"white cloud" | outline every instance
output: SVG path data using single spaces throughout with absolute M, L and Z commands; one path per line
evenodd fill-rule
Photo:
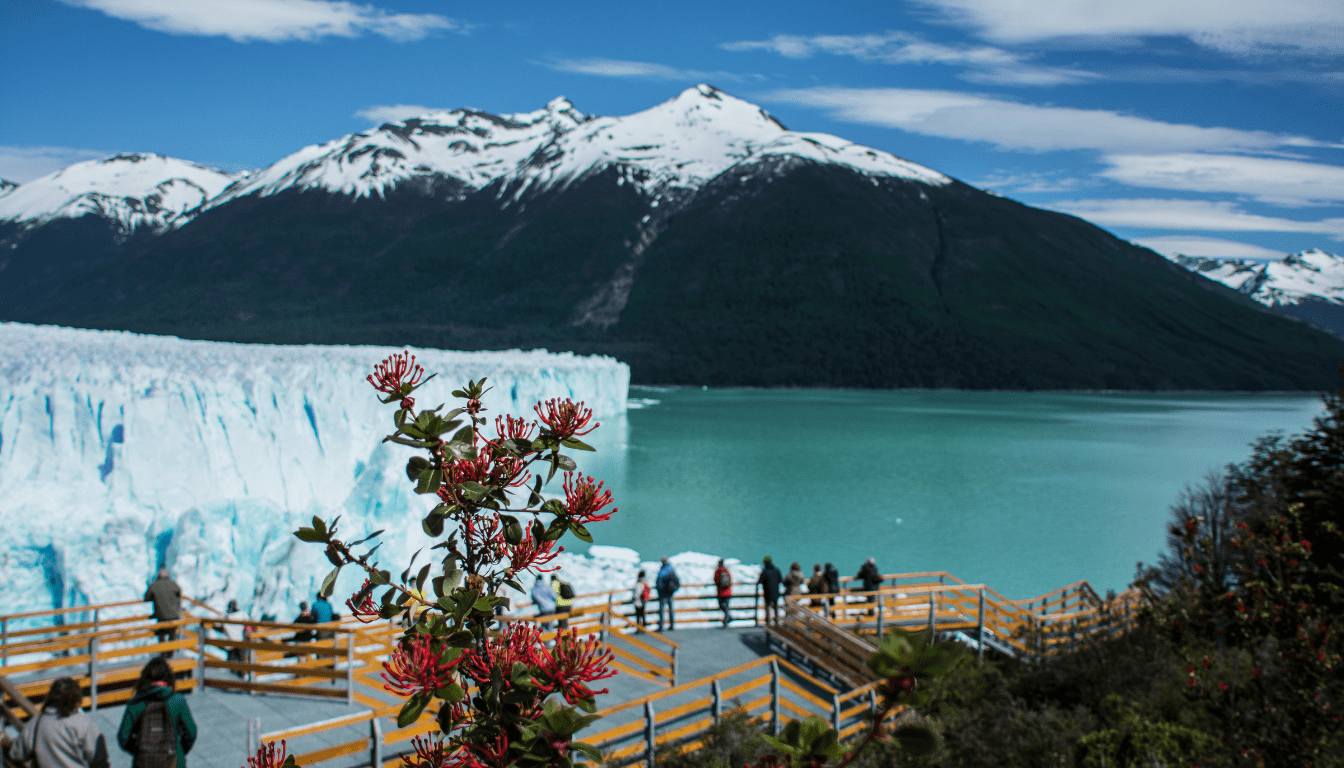
M 1328 146 L 1311 138 L 1260 131 L 1169 123 L 1107 110 L 1094 110 L 1026 104 L 985 95 L 949 91 L 884 88 L 817 87 L 804 89 L 780 90 L 762 95 L 767 100 L 826 109 L 837 120 L 891 127 L 930 136 L 988 142 L 1004 149 L 1037 152 L 1060 150 L 1097 150 L 1115 153 L 1163 153 L 1197 151 L 1264 151 L 1286 146 Z
M 17 183 L 23 183 L 55 172 L 77 162 L 105 157 L 112 153 L 104 151 L 51 146 L 31 147 L 0 146 L 0 178 Z
M 701 81 L 715 79 L 742 80 L 740 76 L 724 72 L 705 72 L 696 70 L 680 69 L 660 64 L 643 62 L 594 58 L 590 59 L 571 60 L 565 59 L 542 63 L 553 70 L 609 77 L 630 77 L 681 81 L 688 80 L 696 80 Z
M 1145 36 L 1184 36 L 1203 46 L 1236 53 L 1301 53 L 1324 54 L 1344 52 L 1344 5 L 1334 0 L 1128 0 L 1124 2 L 1100 2 L 1089 0 L 917 0 L 941 12 L 948 20 L 971 28 L 987 39 L 1010 44 L 1058 38 L 1129 38 Z
M 1344 167 L 1303 161 L 1221 154 L 1180 153 L 1153 155 L 1108 155 L 1105 159 L 1112 166 L 1100 175 L 1134 186 L 1205 192 L 1221 192 L 1245 195 L 1261 201 L 1283 205 L 1306 205 L 1344 201 Z
M 376 125 L 393 122 L 397 122 L 412 118 L 424 116 L 435 112 L 450 111 L 417 105 L 397 104 L 399 105 L 379 105 L 366 108 L 355 113 L 355 116 L 364 118 Z
M 1078 190 L 1081 187 L 1097 183 L 1085 179 L 1066 175 L 1066 171 L 1048 171 L 1046 172 L 1012 173 L 997 172 L 985 178 L 967 182 L 975 186 L 995 193 L 1010 192 L 1019 194 L 1042 193 L 1052 193 Z
M 1115 226 L 1178 230 L 1240 232 L 1293 232 L 1323 234 L 1344 241 L 1344 218 L 1332 218 L 1315 221 L 1302 221 L 1251 214 L 1240 209 L 1235 203 L 1200 200 L 1170 199 L 1084 199 L 1049 203 L 1040 206 L 1074 215 L 1102 226 Z
M 976 82 L 1015 85 L 1053 85 L 1084 82 L 1097 78 L 1095 74 L 1075 69 L 1029 65 L 1021 55 L 991 46 L 954 46 L 930 42 L 906 31 L 889 31 L 881 34 L 797 36 L 793 35 L 777 35 L 769 40 L 722 43 L 721 48 L 736 51 L 766 50 L 791 58 L 806 58 L 816 53 L 852 56 L 861 60 L 895 64 L 935 64 L 966 67 L 969 71 L 963 77 Z
M 355 37 L 369 32 L 399 41 L 419 40 L 439 30 L 463 29 L 459 22 L 437 14 L 408 14 L 394 13 L 369 5 L 333 0 L 62 0 L 69 4 L 100 11 L 112 17 L 133 22 L 148 29 L 173 34 L 227 37 L 238 42 L 257 40 L 276 42 L 290 40 L 310 41 L 330 36 Z
M 1247 243 L 1219 238 L 1197 236 L 1173 235 L 1141 238 L 1135 238 L 1132 242 L 1168 256 L 1178 254 L 1210 258 L 1267 259 L 1277 260 L 1286 256 L 1283 252 Z

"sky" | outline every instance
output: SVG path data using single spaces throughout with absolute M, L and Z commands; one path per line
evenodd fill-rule
M 586 114 L 625 115 L 648 108 L 702 82 L 762 106 L 792 130 L 828 133 L 884 150 L 1006 197 L 1083 217 L 1119 236 L 1164 251 L 1216 257 L 1273 258 L 1314 247 L 1344 253 L 1344 0 L 886 0 L 882 2 L 516 2 L 464 3 L 409 0 L 6 0 L 0 3 L 0 41 L 8 73 L 0 100 L 0 178 L 22 183 L 82 160 L 124 152 L 154 152 L 232 171 L 256 170 L 306 146 L 428 111 L 468 106 L 496 113 L 531 112 L 561 94 Z

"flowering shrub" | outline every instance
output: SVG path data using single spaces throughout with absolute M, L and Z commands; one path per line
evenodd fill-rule
M 365 581 L 345 603 L 360 622 L 404 618 L 409 625 L 382 674 L 388 690 L 407 698 L 397 720 L 402 728 L 418 720 L 427 709 L 436 715 L 439 733 L 413 741 L 414 753 L 402 759 L 414 768 L 572 767 L 575 753 L 600 761 L 598 749 L 575 740 L 575 734 L 595 720 L 595 691 L 588 685 L 612 676 L 611 655 L 597 640 L 581 640 L 574 631 L 559 635 L 549 648 L 532 623 L 495 621 L 495 608 L 509 601 L 496 595 L 506 586 L 523 592 L 522 575 L 543 570 L 564 549 L 557 543 L 567 532 L 591 543 L 587 525 L 609 519 L 616 510 L 601 483 L 577 471 L 577 463 L 562 450 L 594 451 L 578 438 L 598 428 L 590 408 L 563 398 L 536 404 L 537 422 L 502 414 L 491 423 L 482 415 L 485 380 L 470 382 L 452 394 L 464 404 L 444 412 L 444 406 L 417 411 L 413 393 L 431 379 L 407 352 L 384 359 L 367 379 L 385 404 L 396 404 L 393 433 L 384 440 L 418 450 L 405 469 L 417 492 L 437 500 L 422 520 L 423 531 L 439 541 L 430 549 L 437 560 L 415 567 L 419 553 L 397 577 L 373 560 L 377 533 L 355 542 L 339 539 L 337 523 L 316 517 L 295 535 L 303 541 L 323 544 L 334 569 L 322 583 L 322 595 L 330 595 L 340 570 L 350 565 L 364 571 Z M 541 488 L 561 472 L 566 500 L 542 500 Z M 253 768 L 277 768 L 272 744 L 257 755 Z M 542 511 L 554 515 L 549 525 L 540 520 Z

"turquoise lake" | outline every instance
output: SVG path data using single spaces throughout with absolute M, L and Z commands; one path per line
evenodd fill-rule
M 1275 428 L 1290 434 L 1307 430 L 1322 407 L 1316 395 L 1035 393 L 1006 392 L 632 389 L 629 415 L 590 435 L 600 452 L 576 457 L 613 490 L 620 512 L 592 529 L 597 543 L 633 547 L 647 559 L 693 550 L 756 562 L 766 553 L 782 564 L 834 562 L 843 575 L 853 575 L 868 555 L 886 572 L 945 570 L 970 583 L 985 583 L 1012 598 L 1027 598 L 1083 578 L 1099 590 L 1122 589 L 1133 579 L 1136 561 L 1152 562 L 1162 548 L 1170 508 L 1186 484 L 1198 481 L 1206 472 L 1249 457 L 1251 441 Z

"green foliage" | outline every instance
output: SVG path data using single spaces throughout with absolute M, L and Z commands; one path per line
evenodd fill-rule
M 844 748 L 839 744 L 836 731 L 829 726 L 827 722 L 816 716 L 812 716 L 800 721 L 794 720 L 786 724 L 778 738 L 767 734 L 762 737 L 779 755 L 786 757 L 792 766 L 805 766 L 839 760 L 845 753 Z
M 1219 745 L 1213 737 L 1193 729 L 1170 722 L 1152 721 L 1137 713 L 1132 706 L 1126 706 L 1118 696 L 1113 695 L 1106 700 L 1109 707 L 1122 712 L 1118 725 L 1091 733 L 1078 741 L 1079 768 L 1147 768 L 1154 765 L 1182 765 L 1205 764 L 1216 752 Z

